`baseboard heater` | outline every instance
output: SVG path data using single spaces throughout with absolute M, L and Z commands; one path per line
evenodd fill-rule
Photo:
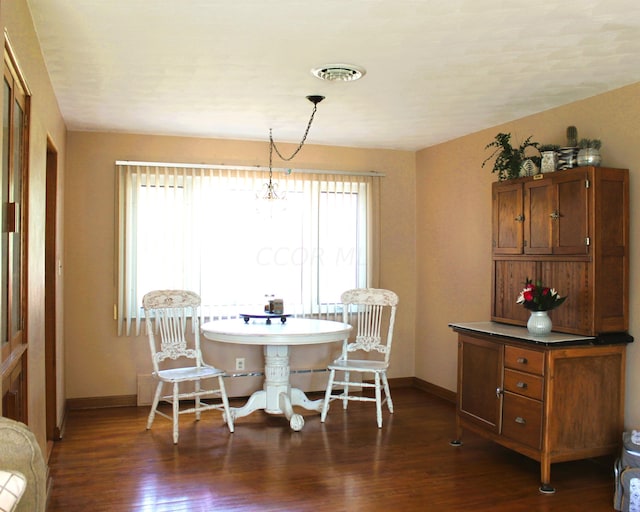
M 249 377 L 264 376 L 264 371 L 253 371 L 252 372 L 232 373 L 227 373 L 223 378 L 236 377 Z M 322 368 L 320 369 L 306 369 L 290 370 L 290 375 L 298 374 L 317 373 L 323 373 L 328 371 L 328 368 Z
M 157 382 L 150 374 L 138 374 L 137 379 L 137 406 L 150 405 L 152 402 L 155 389 Z M 264 371 L 248 371 L 244 372 L 240 372 L 228 373 L 223 377 L 227 378 L 250 377 L 264 377 Z M 328 368 L 319 368 L 317 369 L 302 369 L 290 370 L 290 375 L 320 373 L 328 372 Z

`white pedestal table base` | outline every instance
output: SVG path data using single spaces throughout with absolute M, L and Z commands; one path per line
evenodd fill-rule
M 265 365 L 265 379 L 263 389 L 255 392 L 250 396 L 246 404 L 238 408 L 229 408 L 234 420 L 246 416 L 257 410 L 263 410 L 270 414 L 283 414 L 289 422 L 292 430 L 299 431 L 304 427 L 304 417 L 294 412 L 293 407 L 299 406 L 308 410 L 322 411 L 323 399 L 310 400 L 302 390 L 290 386 L 289 377 L 290 373 L 289 358 L 289 347 L 285 345 L 264 345 Z

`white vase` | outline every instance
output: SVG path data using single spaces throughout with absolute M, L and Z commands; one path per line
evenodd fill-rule
M 552 322 L 549 316 L 547 311 L 531 311 L 530 317 L 527 323 L 527 328 L 529 332 L 533 335 L 538 336 L 543 336 L 547 335 L 551 332 L 552 326 Z

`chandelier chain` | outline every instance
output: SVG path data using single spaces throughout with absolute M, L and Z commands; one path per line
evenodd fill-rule
M 317 104 L 325 98 L 322 96 L 308 96 L 307 99 L 312 102 L 314 106 L 302 139 L 295 151 L 288 157 L 282 156 L 273 139 L 272 128 L 269 129 L 269 167 L 268 182 L 263 186 L 264 192 L 261 199 L 272 200 L 284 199 L 284 195 L 277 193 L 277 184 L 273 182 L 272 178 L 273 172 L 273 150 L 283 161 L 290 161 L 295 157 L 302 148 L 306 140 L 316 112 L 317 110 Z
M 288 157 L 282 155 L 277 147 L 272 135 L 272 129 L 270 129 L 270 155 L 269 159 L 270 163 L 269 167 L 272 168 L 272 154 L 274 149 L 276 153 L 283 161 L 289 161 L 293 159 L 299 152 L 302 148 L 306 140 L 316 112 L 317 110 L 317 104 L 314 104 L 313 110 L 311 115 L 307 126 L 301 141 L 295 151 Z

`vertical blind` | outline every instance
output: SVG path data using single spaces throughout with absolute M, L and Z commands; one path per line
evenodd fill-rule
M 116 163 L 117 193 L 115 303 L 114 308 L 119 335 L 140 334 L 142 295 L 156 289 L 189 289 L 202 297 L 201 320 L 236 317 L 240 314 L 260 310 L 269 296 L 284 299 L 286 313 L 298 316 L 339 317 L 340 292 L 353 287 L 378 286 L 379 175 L 316 171 L 295 171 L 291 173 L 274 173 L 274 182 L 286 199 L 268 202 L 259 198 L 269 175 L 264 170 L 220 166 L 120 162 Z

